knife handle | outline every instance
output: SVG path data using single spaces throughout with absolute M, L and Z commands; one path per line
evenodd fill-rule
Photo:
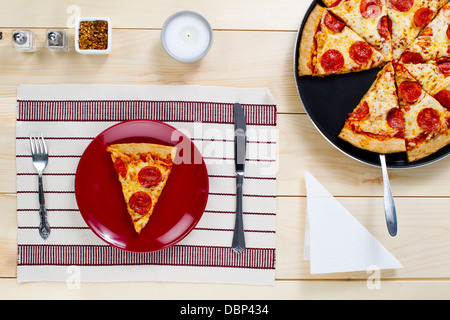
M 237 174 L 236 177 L 236 215 L 235 226 L 232 244 L 232 249 L 239 253 L 245 250 L 245 242 L 243 222 L 243 192 L 242 190 L 244 174 Z

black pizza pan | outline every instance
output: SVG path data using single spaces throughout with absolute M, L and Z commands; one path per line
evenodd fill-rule
M 308 9 L 298 31 L 294 55 L 294 70 L 298 92 L 306 112 L 310 119 L 318 130 L 324 137 L 328 141 L 339 150 L 348 156 L 356 160 L 369 165 L 380 167 L 379 154 L 357 148 L 349 143 L 338 138 L 340 132 L 348 115 L 356 106 L 375 80 L 377 73 L 382 69 L 376 68 L 359 72 L 321 77 L 303 76 L 298 76 L 298 60 L 300 47 L 301 35 L 307 19 L 314 7 L 318 4 L 324 6 L 319 0 L 314 0 Z M 386 154 L 386 163 L 388 168 L 410 168 L 422 166 L 435 162 L 447 156 L 450 151 L 450 144 L 429 156 L 420 160 L 413 162 L 408 162 L 405 152 L 390 154 Z

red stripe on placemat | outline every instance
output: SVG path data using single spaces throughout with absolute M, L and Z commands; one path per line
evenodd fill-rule
M 94 245 L 18 245 L 18 266 L 67 266 L 71 265 L 88 266 L 144 265 L 192 266 L 205 267 L 224 267 L 260 269 L 275 269 L 275 249 L 267 248 L 247 248 L 242 254 L 237 254 L 230 248 L 226 247 L 204 246 L 184 246 L 176 245 L 161 251 L 149 253 L 136 253 L 124 251 L 110 246 Z
M 17 121 L 82 121 L 86 122 L 95 121 L 120 121 L 136 119 L 151 119 L 160 121 L 220 123 L 234 124 L 234 104 L 230 103 L 202 102 L 170 101 L 115 100 L 108 101 L 102 100 L 71 101 L 67 100 L 57 101 L 24 100 L 17 100 L 18 111 L 17 116 Z M 248 125 L 276 126 L 276 105 L 266 105 L 244 104 L 243 108 L 246 115 L 246 121 Z

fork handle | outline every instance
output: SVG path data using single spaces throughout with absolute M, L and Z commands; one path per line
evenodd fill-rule
M 39 232 L 41 236 L 43 239 L 47 239 L 50 233 L 50 227 L 48 223 L 47 216 L 47 211 L 45 207 L 45 203 L 43 187 L 42 178 L 42 174 L 39 174 L 38 177 L 39 200 L 40 207 L 39 211 L 40 221 Z

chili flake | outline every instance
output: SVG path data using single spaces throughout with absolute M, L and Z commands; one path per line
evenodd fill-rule
M 102 50 L 106 50 L 108 47 L 108 21 L 95 20 L 97 21 L 84 21 L 80 22 L 79 34 L 79 38 L 78 42 L 79 44 L 79 48 L 84 50 L 89 49 Z

